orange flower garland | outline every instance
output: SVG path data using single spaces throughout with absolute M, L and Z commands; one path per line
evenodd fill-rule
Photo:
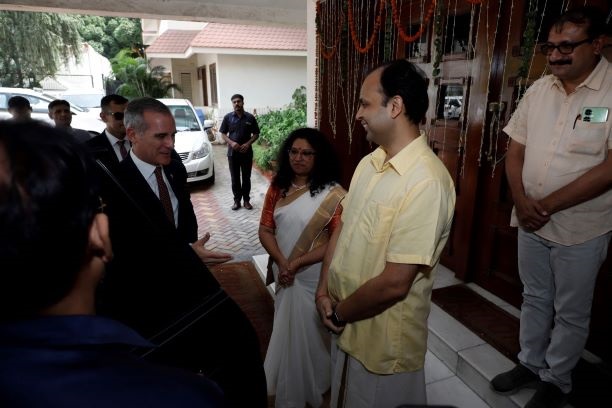
M 341 38 L 342 24 L 343 17 L 341 14 L 338 24 L 338 29 L 332 46 L 328 46 L 324 44 L 320 30 L 317 30 L 318 38 L 320 53 L 323 58 L 328 60 L 332 59 L 336 52 Z M 317 1 L 316 7 L 316 11 L 317 19 L 321 19 L 321 6 L 320 1 Z M 330 48 L 329 52 L 325 51 Z
M 436 4 L 436 0 L 432 0 L 432 2 L 423 21 L 422 22 L 418 31 L 414 35 L 410 35 L 406 34 L 401 25 L 397 4 L 397 0 L 390 0 L 391 2 L 392 14 L 393 20 L 398 29 L 398 33 L 404 42 L 409 43 L 413 42 L 421 37 L 432 16 L 435 9 Z
M 379 11 L 377 16 L 375 22 L 372 35 L 364 47 L 361 47 L 355 28 L 353 12 L 352 7 L 352 0 L 348 0 L 348 20 L 351 37 L 353 43 L 359 53 L 367 53 L 373 46 L 374 42 L 376 38 L 381 25 L 382 19 L 382 15 L 386 1 L 387 0 L 379 0 Z
M 348 24 L 352 42 L 359 53 L 367 53 L 373 46 L 382 24 L 382 15 L 385 8 L 386 0 L 379 0 L 379 9 L 375 21 L 372 34 L 364 46 L 361 46 L 355 26 L 353 10 L 353 0 L 348 0 Z M 418 30 L 414 35 L 408 35 L 403 29 L 398 7 L 397 0 L 390 0 L 393 21 L 398 30 L 398 34 L 404 42 L 409 43 L 413 42 L 422 36 L 434 13 L 436 6 L 437 0 L 432 0 L 430 5 Z M 320 51 L 322 58 L 329 60 L 334 56 L 340 43 L 342 31 L 342 20 L 344 16 L 341 15 L 338 24 L 338 30 L 333 41 L 333 45 L 329 46 L 324 44 L 319 26 L 317 32 Z M 317 20 L 321 18 L 321 2 L 317 0 L 316 9 Z M 481 4 L 484 0 L 465 0 L 469 3 L 474 4 Z

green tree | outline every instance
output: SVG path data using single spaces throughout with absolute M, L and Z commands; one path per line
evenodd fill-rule
M 157 98 L 163 98 L 169 95 L 170 90 L 174 89 L 181 90 L 178 86 L 170 81 L 170 79 L 165 74 L 163 66 L 159 66 L 151 67 L 149 61 L 142 57 L 132 58 L 131 51 L 126 49 L 119 52 L 116 57 L 111 60 L 112 69 L 116 79 L 120 81 L 121 85 L 117 88 L 116 92 L 128 98 L 132 98 L 146 96 Z
M 277 110 L 273 110 L 265 114 L 259 115 L 257 119 L 260 129 L 260 137 L 257 142 L 253 145 L 254 153 L 254 161 L 259 168 L 266 170 L 273 170 L 273 163 L 277 158 L 280 147 L 284 141 L 292 131 L 298 128 L 306 126 L 306 88 L 302 86 L 296 89 L 292 95 L 292 102 L 288 107 Z
M 78 60 L 81 54 L 81 38 L 77 30 L 78 20 L 76 16 L 50 13 L 18 12 L 11 11 L 0 11 L 0 85 L 4 86 L 25 87 L 39 86 L 41 80 L 47 76 L 54 76 L 63 63 L 74 57 Z
M 83 40 L 89 44 L 98 52 L 109 59 L 114 58 L 122 49 L 129 49 L 140 50 L 142 46 L 142 31 L 139 19 L 116 17 L 104 17 L 96 16 L 82 15 L 77 17 L 80 21 L 78 30 Z

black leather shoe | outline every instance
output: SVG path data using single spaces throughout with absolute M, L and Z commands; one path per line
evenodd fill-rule
M 512 370 L 500 374 L 493 378 L 490 383 L 491 387 L 496 393 L 504 395 L 509 395 L 513 394 L 521 389 L 530 387 L 532 388 L 538 385 L 540 381 L 539 376 L 521 364 L 517 364 Z
M 239 201 L 235 201 L 233 207 L 232 205 L 232 210 L 236 211 L 237 210 L 242 207 L 241 206 L 241 205 Z
M 560 408 L 564 406 L 567 400 L 567 394 L 565 394 L 555 385 L 549 382 L 541 381 L 538 385 L 535 393 L 525 406 L 525 408 Z
M 248 210 L 252 210 L 253 208 L 253 207 L 250 203 L 249 201 L 245 201 L 244 204 L 244 208 Z

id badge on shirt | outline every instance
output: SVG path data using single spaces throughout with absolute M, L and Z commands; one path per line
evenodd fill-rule
M 606 123 L 609 115 L 609 108 L 605 107 L 583 107 L 581 114 L 581 119 L 583 122 L 598 123 Z

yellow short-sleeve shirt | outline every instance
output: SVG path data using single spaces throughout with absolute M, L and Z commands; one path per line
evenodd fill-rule
M 338 340 L 341 349 L 358 360 L 370 371 L 379 374 L 388 374 L 417 370 L 423 368 L 427 338 L 427 322 L 434 271 L 449 234 L 454 211 L 455 197 L 454 184 L 446 168 L 428 146 L 426 137 L 422 134 L 385 164 L 386 153 L 380 147 L 362 160 L 355 171 L 344 206 L 343 227 L 337 243 L 329 272 L 329 293 L 338 301 L 346 298 L 366 282 L 383 272 L 386 262 L 422 265 L 406 298 L 375 317 L 348 324 Z

